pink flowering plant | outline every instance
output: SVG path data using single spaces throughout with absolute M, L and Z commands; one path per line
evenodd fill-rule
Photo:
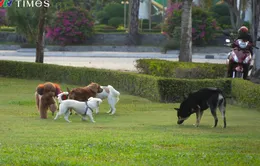
M 53 22 L 48 26 L 46 28 L 47 34 L 46 32 L 46 37 L 59 44 L 64 45 L 82 44 L 92 36 L 94 32 L 94 22 L 92 17 L 90 13 L 86 10 L 74 7 L 68 9 L 57 12 L 56 16 Z
M 193 5 L 192 10 L 192 34 L 193 44 L 196 45 L 202 45 L 207 44 L 210 40 L 214 39 L 217 32 L 219 28 L 217 21 L 213 18 L 209 12 L 204 9 L 201 8 Z M 181 27 L 181 21 L 182 7 L 181 3 L 173 3 L 171 7 L 167 8 L 167 16 L 165 21 L 164 30 L 166 34 L 172 38 L 174 38 L 174 29 L 177 27 Z

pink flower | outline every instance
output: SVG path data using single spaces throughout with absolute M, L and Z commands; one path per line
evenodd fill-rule
M 195 33 L 196 31 L 196 29 L 194 28 L 192 28 L 192 33 Z
M 205 35 L 205 31 L 203 31 L 200 33 L 200 37 L 203 38 Z

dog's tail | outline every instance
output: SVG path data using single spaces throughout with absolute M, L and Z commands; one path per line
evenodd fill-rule
M 120 92 L 119 92 L 115 89 L 112 87 L 114 86 L 108 85 L 108 88 L 110 92 L 111 96 L 118 98 L 117 99 L 117 103 L 119 100 Z
M 223 104 L 226 108 L 226 98 L 222 90 L 218 89 L 217 89 L 219 93 L 223 98 L 220 102 L 219 104 Z

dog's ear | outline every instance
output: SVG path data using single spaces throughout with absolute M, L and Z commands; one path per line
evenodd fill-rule
M 98 93 L 98 87 L 94 84 L 89 85 L 88 87 L 92 92 L 97 93 Z
M 39 95 L 43 95 L 44 87 L 44 85 L 43 84 L 39 84 L 36 89 L 36 91 Z
M 177 111 L 180 111 L 180 109 L 178 108 L 173 108 Z

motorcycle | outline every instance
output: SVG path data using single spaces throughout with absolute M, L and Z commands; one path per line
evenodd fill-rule
M 230 64 L 232 64 L 232 78 L 243 78 L 243 75 L 246 74 L 245 71 L 248 71 L 249 74 L 250 73 L 249 70 L 251 70 L 253 66 L 252 63 L 252 56 L 249 49 L 253 46 L 249 41 L 245 41 L 241 39 L 238 39 L 231 43 L 230 39 L 226 39 L 226 45 L 231 47 L 233 43 L 234 46 L 235 44 L 235 47 L 231 49 L 233 50 L 228 54 L 227 62 L 225 63 Z M 244 69 L 247 68 L 249 69 Z

